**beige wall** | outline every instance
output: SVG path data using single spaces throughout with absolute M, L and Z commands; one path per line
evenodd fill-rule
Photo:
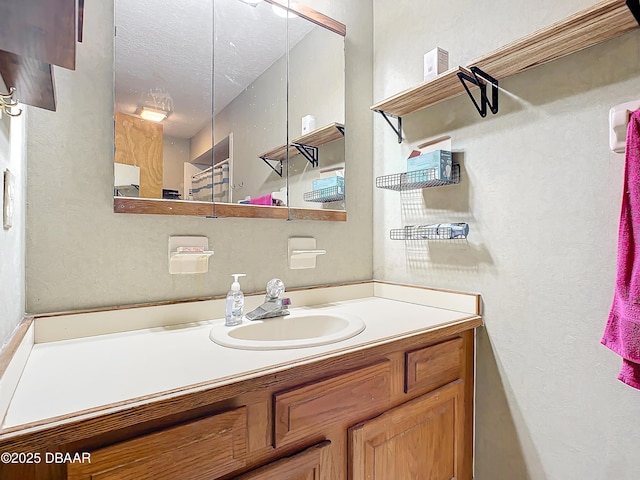
M 289 140 L 301 136 L 301 117 L 308 114 L 315 115 L 318 128 L 333 122 L 344 123 L 345 112 L 344 101 L 345 92 L 344 40 L 342 36 L 317 26 L 289 51 L 289 66 L 288 105 L 287 109 L 286 56 L 281 57 L 214 118 L 215 143 L 234 132 L 233 169 L 233 183 L 242 187 L 234 192 L 236 200 L 250 196 L 255 197 L 273 192 L 287 185 L 285 178 L 281 178 L 260 159 L 258 155 L 286 143 L 286 117 L 288 113 Z M 344 162 L 344 141 L 339 141 L 321 148 L 319 168 L 312 168 L 309 162 L 300 155 L 290 157 L 289 169 L 289 197 L 291 206 L 322 209 L 322 204 L 302 201 L 304 192 L 310 191 L 312 179 L 319 177 L 319 170 Z M 330 208 L 343 208 L 334 204 Z M 201 132 L 193 139 L 202 137 Z
M 25 136 L 24 128 L 26 113 L 16 119 L 3 114 L 0 120 L 0 348 L 9 337 L 24 315 L 25 309 L 25 164 L 24 152 Z M 4 205 L 3 183 L 4 173 L 8 169 L 15 178 L 15 196 L 13 226 L 9 229 L 3 228 L 2 212 Z M 0 79 L 0 91 L 6 92 L 4 85 Z
M 230 273 L 245 272 L 248 276 L 243 282 L 244 291 L 262 291 L 270 277 L 281 277 L 288 286 L 300 286 L 366 279 L 372 276 L 371 196 L 372 118 L 368 110 L 372 97 L 372 4 L 365 0 L 335 3 L 327 13 L 350 26 L 346 46 L 347 64 L 347 90 L 346 123 L 352 126 L 346 143 L 347 157 L 359 174 L 348 184 L 353 196 L 349 203 L 348 222 L 340 223 L 238 219 L 215 219 L 114 214 L 112 195 L 113 161 L 113 1 L 95 2 L 85 12 L 85 40 L 78 48 L 78 66 L 75 72 L 56 69 L 58 111 L 54 113 L 33 108 L 29 110 L 27 152 L 29 156 L 27 184 L 30 192 L 27 225 L 27 311 L 33 313 L 224 294 L 230 286 Z M 172 276 L 168 274 L 167 253 L 168 235 L 207 235 L 216 253 L 211 260 L 208 274 L 195 276 Z M 312 235 L 318 239 L 318 247 L 328 251 L 315 270 L 287 270 L 287 238 L 292 235 Z
M 313 114 L 316 118 L 316 129 L 334 122 L 344 123 L 344 95 L 345 83 L 343 50 L 344 42 L 342 37 L 324 28 L 317 27 L 293 48 L 290 54 L 289 113 L 289 138 L 294 139 L 301 136 L 302 116 Z M 344 166 L 344 141 L 339 140 L 319 148 L 319 155 L 318 167 L 312 167 L 308 160 L 301 155 L 291 156 L 289 164 L 289 202 L 292 207 L 343 209 L 344 202 L 326 203 L 304 202 L 304 193 L 312 191 L 312 180 L 319 178 L 321 169 Z M 358 172 L 354 167 L 353 174 L 357 176 Z
M 640 31 L 630 34 L 500 82 L 500 112 L 482 119 L 465 95 L 404 118 L 405 141 L 401 146 L 381 117 L 374 121 L 374 176 L 402 171 L 410 150 L 425 139 L 450 133 L 454 149 L 461 150 L 463 182 L 458 186 L 404 194 L 380 190 L 374 192 L 374 278 L 482 293 L 486 325 L 477 335 L 476 480 L 630 480 L 638 478 L 636 446 L 640 440 L 638 392 L 616 380 L 621 359 L 599 344 L 612 298 L 615 271 L 617 230 L 623 177 L 623 157 L 608 150 L 608 110 L 612 105 L 640 97 Z M 451 1 L 374 0 L 375 36 L 374 99 L 378 101 L 422 81 L 424 52 L 439 46 L 449 51 L 451 65 L 464 64 L 496 48 L 595 3 L 591 0 L 525 2 L 501 0 L 488 5 L 470 0 Z M 447 221 L 470 223 L 468 245 L 389 241 L 389 230 L 405 225 Z
M 177 190 L 184 196 L 184 163 L 190 161 L 190 140 L 164 135 L 163 138 L 163 188 Z
M 233 191 L 235 199 L 242 199 L 247 196 L 256 197 L 277 191 L 286 185 L 286 178 L 279 176 L 260 159 L 259 155 L 286 143 L 287 102 L 287 75 L 286 56 L 280 58 L 219 113 L 216 114 L 214 121 L 214 143 L 218 143 L 233 131 L 233 184 L 243 185 L 241 189 Z

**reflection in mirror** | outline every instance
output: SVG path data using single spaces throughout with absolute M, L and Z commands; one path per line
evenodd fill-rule
M 291 47 L 289 54 L 289 143 L 295 147 L 289 155 L 289 195 L 290 207 L 345 210 L 344 174 L 345 168 L 345 144 L 344 140 L 345 90 L 344 37 L 320 26 L 316 26 L 298 43 Z
M 316 187 L 313 182 L 317 177 L 336 176 L 344 165 L 344 44 L 344 26 L 303 5 L 285 0 L 186 0 L 115 0 L 117 34 L 115 44 L 115 148 L 114 211 L 119 212 L 335 220 L 346 220 L 343 210 L 336 216 L 326 209 L 344 208 L 344 202 L 325 204 L 305 202 L 303 196 Z M 315 130 L 301 139 L 300 121 L 305 115 L 313 115 L 316 121 Z M 278 4 L 294 9 L 299 15 L 279 17 L 275 12 Z M 311 151 L 314 167 L 300 154 Z M 291 186 L 287 184 L 289 168 L 293 174 Z M 318 25 L 332 25 L 334 33 Z M 327 131 L 335 138 L 326 140 Z
M 271 159 L 261 160 L 263 154 L 277 145 L 286 143 L 287 95 L 287 27 L 290 40 L 303 35 L 309 27 L 304 25 L 288 23 L 288 19 L 275 14 L 270 4 L 266 2 L 251 3 L 238 0 L 215 0 L 214 5 L 214 95 L 213 143 L 217 147 L 232 138 L 229 161 L 215 159 L 214 169 L 224 179 L 227 192 L 216 196 L 216 202 L 265 206 L 286 206 L 286 171 L 280 162 Z M 216 208 L 216 215 L 222 216 L 234 214 L 228 209 Z
M 115 112 L 114 116 L 115 160 L 114 195 L 155 199 L 187 200 L 191 199 L 211 202 L 213 198 L 211 189 L 207 189 L 197 173 L 211 167 L 211 156 L 202 155 L 202 129 L 210 123 L 212 107 L 212 63 L 213 3 L 197 0 L 115 0 Z

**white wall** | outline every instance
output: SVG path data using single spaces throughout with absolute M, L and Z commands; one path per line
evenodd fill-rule
M 608 110 L 612 105 L 640 97 L 640 32 L 635 32 L 500 82 L 500 113 L 482 120 L 465 94 L 404 118 L 405 141 L 401 146 L 381 117 L 374 122 L 374 176 L 403 171 L 409 151 L 425 139 L 450 133 L 454 148 L 463 151 L 461 185 L 406 194 L 381 190 L 374 191 L 374 278 L 482 293 L 486 326 L 477 333 L 476 480 L 630 480 L 638 478 L 637 451 L 632 446 L 640 444 L 640 393 L 616 380 L 621 359 L 599 344 L 611 302 L 615 275 L 616 243 L 623 174 L 623 157 L 608 151 Z M 374 100 L 378 101 L 422 81 L 423 53 L 437 46 L 449 51 L 451 65 L 465 64 L 494 49 L 595 3 L 591 0 L 525 2 L 499 0 L 488 5 L 470 0 L 450 1 L 374 0 Z M 389 241 L 389 230 L 403 225 L 443 221 L 469 222 L 471 230 L 467 245 Z
M 27 112 L 15 119 L 3 114 L 0 120 L 0 348 L 9 337 L 17 325 L 23 318 L 25 311 L 25 173 L 26 169 L 24 151 L 25 136 L 24 127 Z M 2 212 L 4 204 L 3 184 L 4 172 L 8 169 L 15 178 L 15 196 L 13 224 L 9 230 L 2 227 Z M 6 92 L 4 85 L 0 79 L 0 91 Z
M 348 202 L 348 221 L 339 223 L 256 219 L 218 219 L 114 214 L 112 194 L 113 168 L 113 1 L 93 2 L 85 11 L 85 39 L 78 47 L 77 71 L 56 70 L 57 113 L 31 109 L 27 123 L 29 138 L 27 146 L 29 202 L 27 253 L 27 311 L 35 313 L 225 294 L 230 285 L 230 273 L 247 272 L 242 286 L 246 292 L 263 291 L 269 278 L 280 277 L 290 287 L 367 279 L 372 277 L 371 199 L 372 195 L 372 117 L 368 109 L 372 98 L 372 3 L 366 0 L 335 3 L 326 13 L 347 24 L 349 29 L 346 43 L 347 83 L 346 123 L 351 126 L 346 143 L 347 159 L 359 173 L 347 184 L 354 197 Z M 172 276 L 168 274 L 167 245 L 168 235 L 207 235 L 216 253 L 210 262 L 209 274 L 195 276 Z M 287 237 L 293 235 L 316 236 L 319 247 L 328 251 L 315 270 L 287 270 Z M 257 161 L 254 168 L 263 168 Z

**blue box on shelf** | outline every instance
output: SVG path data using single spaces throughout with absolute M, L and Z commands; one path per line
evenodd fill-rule
M 339 187 L 339 191 L 344 188 L 344 177 L 340 176 L 330 176 L 313 180 L 312 185 L 312 190 L 316 191 L 317 190 L 321 190 L 327 188 L 335 187 Z
M 449 182 L 452 181 L 452 156 L 451 151 L 443 150 L 435 150 L 417 156 L 411 157 L 407 159 L 407 181 L 411 183 L 424 182 L 435 180 L 445 181 Z

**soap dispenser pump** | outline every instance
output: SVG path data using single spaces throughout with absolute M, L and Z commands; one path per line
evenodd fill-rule
M 244 303 L 244 295 L 240 288 L 238 278 L 246 276 L 246 274 L 233 274 L 230 276 L 234 277 L 234 282 L 232 283 L 231 288 L 226 297 L 225 320 L 225 326 L 233 326 L 241 324 L 242 322 Z

